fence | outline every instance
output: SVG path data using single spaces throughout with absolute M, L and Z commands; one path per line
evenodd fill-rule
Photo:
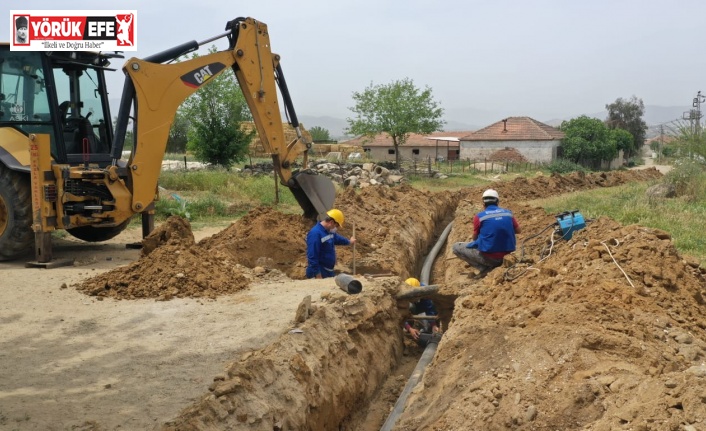
M 448 160 L 444 161 L 434 160 L 430 157 L 423 159 L 402 159 L 400 162 L 401 168 L 408 172 L 411 172 L 422 175 L 427 174 L 432 177 L 435 173 L 449 174 L 458 173 L 480 174 L 505 173 L 515 172 L 516 173 L 541 170 L 547 168 L 548 164 L 540 162 L 522 162 L 506 160 L 505 161 L 482 159 Z

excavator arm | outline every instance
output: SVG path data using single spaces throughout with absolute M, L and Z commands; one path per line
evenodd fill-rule
M 267 25 L 250 18 L 239 18 L 227 23 L 225 33 L 201 42 L 192 41 L 143 59 L 131 58 L 123 68 L 126 78 L 116 125 L 115 142 L 111 154 L 115 171 L 123 149 L 130 112 L 133 107 L 136 116 L 135 147 L 127 163 L 128 173 L 127 186 L 132 196 L 131 209 L 135 212 L 143 212 L 153 201 L 170 128 L 177 110 L 186 98 L 228 68 L 233 70 L 252 114 L 256 128 L 265 149 L 272 156 L 275 170 L 282 184 L 290 188 L 307 218 L 314 219 L 332 207 L 335 194 L 333 183 L 327 178 L 307 170 L 293 171 L 294 163 L 301 155 L 306 169 L 307 151 L 312 144 L 304 140 L 279 63 L 280 57 L 272 53 Z M 182 62 L 168 63 L 206 44 L 223 37 L 228 38 L 229 46 L 226 50 L 201 56 Z M 277 91 L 278 86 L 297 138 L 286 143 Z

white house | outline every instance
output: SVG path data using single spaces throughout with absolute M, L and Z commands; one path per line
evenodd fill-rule
M 480 160 L 492 158 L 493 154 L 503 150 L 512 149 L 521 154 L 527 161 L 534 162 L 549 163 L 557 158 L 559 149 L 564 133 L 555 128 L 528 117 L 508 117 L 475 132 L 460 138 L 460 159 Z

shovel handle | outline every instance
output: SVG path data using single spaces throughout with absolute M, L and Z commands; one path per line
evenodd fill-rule
M 356 245 L 354 241 L 353 245 L 352 256 L 352 273 L 355 277 L 356 273 L 356 253 L 355 255 Z M 355 221 L 353 221 L 352 224 L 352 235 L 355 239 Z

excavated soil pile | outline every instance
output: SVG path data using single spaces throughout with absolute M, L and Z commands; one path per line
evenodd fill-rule
M 230 261 L 194 243 L 194 238 L 190 225 L 187 220 L 174 216 L 143 240 L 142 258 L 128 266 L 117 268 L 87 280 L 77 287 L 77 290 L 93 296 L 121 299 L 155 298 L 162 300 L 168 300 L 175 297 L 203 297 L 214 298 L 219 295 L 236 292 L 248 286 L 249 280 L 244 274 L 244 269 L 235 265 Z
M 208 238 L 204 239 L 198 244 L 208 250 L 227 256 L 231 261 L 250 268 L 260 267 L 267 270 L 276 269 L 286 274 L 292 279 L 303 279 L 306 265 L 306 249 L 305 240 L 308 230 L 313 226 L 312 222 L 298 215 L 286 214 L 281 213 L 270 207 L 261 207 L 252 210 L 242 218 L 224 230 Z
M 400 317 L 393 296 L 399 283 L 397 276 L 366 283 L 363 293 L 349 296 L 338 289 L 322 297 L 324 303 L 312 305 L 307 314 L 308 319 L 263 350 L 245 353 L 240 359 L 228 365 L 223 375 L 217 376 L 210 388 L 211 392 L 186 410 L 176 419 L 161 426 L 161 430 L 221 430 L 225 429 L 290 430 L 336 430 L 355 406 L 363 406 L 376 390 L 378 385 L 395 366 L 401 355 L 401 333 L 398 327 Z
M 172 218 L 143 241 L 142 258 L 129 266 L 116 269 L 85 281 L 77 289 L 90 295 L 123 299 L 154 298 L 165 300 L 175 297 L 215 297 L 245 288 L 251 278 L 281 272 L 294 279 L 303 279 L 306 263 L 305 236 L 313 223 L 297 215 L 283 214 L 271 208 L 256 208 L 225 230 L 196 244 L 188 222 L 177 217 Z M 437 225 L 450 220 L 457 203 L 467 196 L 477 196 L 482 188 L 465 189 L 461 192 L 447 192 L 435 193 L 420 191 L 407 185 L 396 187 L 371 187 L 359 191 L 347 190 L 337 196 L 335 206 L 344 212 L 347 219 L 340 233 L 351 238 L 355 224 L 357 242 L 354 256 L 353 247 L 338 247 L 338 270 L 352 274 L 355 256 L 356 273 L 393 274 L 403 277 L 416 276 L 419 272 L 421 254 L 429 248 Z M 653 168 L 648 170 L 604 173 L 599 174 L 540 177 L 534 179 L 518 178 L 510 182 L 494 184 L 505 201 L 544 197 L 586 188 L 611 186 L 631 181 L 658 178 L 661 174 Z M 249 273 L 251 268 L 256 269 L 254 275 Z
M 623 227 L 606 217 L 592 221 L 568 241 L 550 237 L 551 230 L 531 239 L 554 220 L 540 209 L 519 205 L 511 206 L 524 228 L 520 243 L 527 237 L 525 259 L 518 263 L 519 253 L 479 282 L 468 278 L 464 264 L 455 259 L 446 264 L 444 289 L 458 293 L 452 323 L 439 346 L 438 352 L 395 429 L 404 430 L 570 430 L 706 430 L 706 368 L 703 364 L 706 346 L 705 272 L 695 260 L 679 255 L 666 232 L 633 225 Z M 468 219 L 477 208 L 462 204 L 457 211 L 457 219 Z M 468 233 L 453 229 L 449 240 L 458 240 Z
M 527 162 L 527 160 L 520 152 L 513 148 L 508 148 L 496 151 L 489 156 L 488 159 L 490 161 L 506 161 L 518 163 L 521 162 Z
M 411 273 L 418 258 L 416 253 L 428 246 L 436 222 L 452 212 L 455 203 L 451 193 L 430 194 L 405 185 L 396 188 L 380 187 L 362 189 L 357 193 L 351 189 L 338 195 L 334 206 L 343 211 L 345 216 L 344 226 L 339 230 L 342 235 L 351 238 L 355 225 L 355 236 L 358 240 L 356 247 L 356 272 L 361 274 L 366 272 L 404 274 Z M 201 241 L 199 245 L 207 249 L 227 254 L 230 260 L 248 267 L 260 266 L 267 270 L 278 269 L 294 279 L 304 279 L 306 263 L 306 235 L 313 223 L 297 215 L 282 214 L 271 208 L 262 207 L 254 210 L 222 232 Z M 353 260 L 353 247 L 337 247 L 338 269 L 352 274 Z

